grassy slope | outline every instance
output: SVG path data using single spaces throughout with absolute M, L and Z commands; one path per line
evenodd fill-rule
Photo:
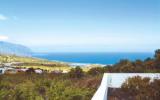
M 16 66 L 14 67 L 29 68 L 36 68 L 34 69 L 39 68 L 45 70 L 51 71 L 56 70 L 58 70 L 69 71 L 71 68 L 67 63 L 59 62 L 48 61 L 48 60 L 36 58 L 28 57 L 23 57 L 17 56 L 11 55 L 13 56 L 4 55 L 0 55 L 0 63 L 2 62 L 6 63 L 7 62 L 18 62 L 25 63 L 20 66 Z M 87 65 L 81 69 L 84 69 L 82 70 L 86 72 L 90 69 L 94 67 L 102 67 L 98 65 L 94 65 L 94 64 L 92 65 Z
M 14 62 L 20 62 L 25 64 L 17 65 L 15 67 L 30 68 L 38 68 L 51 71 L 54 70 L 63 70 L 67 71 L 70 70 L 69 64 L 68 66 L 66 63 L 56 62 L 54 62 L 42 59 L 35 58 L 29 57 L 22 57 L 11 55 L 13 56 L 4 55 L 0 55 L 0 61 L 1 63 Z

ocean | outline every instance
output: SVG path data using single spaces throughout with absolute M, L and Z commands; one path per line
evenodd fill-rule
M 153 53 L 111 53 L 107 52 L 109 53 L 37 53 L 33 54 L 33 57 L 41 58 L 53 61 L 59 61 L 73 63 L 90 64 L 104 64 L 102 65 L 110 64 L 114 64 L 118 62 L 122 59 L 128 59 L 132 61 L 134 61 L 138 59 L 143 60 L 144 60 L 149 57 L 153 57 Z

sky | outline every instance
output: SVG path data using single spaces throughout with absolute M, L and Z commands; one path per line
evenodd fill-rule
M 160 0 L 0 0 L 0 41 L 5 41 L 24 45 L 29 47 L 35 52 L 152 52 L 156 49 L 160 48 Z

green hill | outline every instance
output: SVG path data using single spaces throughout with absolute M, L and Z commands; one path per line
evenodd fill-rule
M 29 57 L 24 57 L 12 55 L 0 55 L 0 61 L 1 65 L 3 63 L 11 63 L 14 67 L 29 68 L 36 68 L 34 69 L 39 68 L 45 70 L 51 71 L 54 70 L 62 70 L 69 71 L 70 69 L 69 65 L 67 63 L 59 62 L 54 62 L 42 59 L 35 58 Z

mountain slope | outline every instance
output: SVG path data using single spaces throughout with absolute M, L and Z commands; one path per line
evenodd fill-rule
M 16 44 L 11 43 L 7 42 L 0 41 L 0 54 L 6 54 L 13 55 L 26 56 L 31 56 L 32 52 L 31 51 L 28 47 L 22 45 Z

